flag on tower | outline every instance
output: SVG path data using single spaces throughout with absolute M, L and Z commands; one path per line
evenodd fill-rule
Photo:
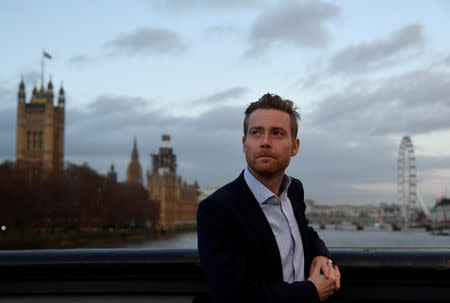
M 46 58 L 51 59 L 52 57 L 50 54 L 44 51 L 43 52 L 43 56 Z

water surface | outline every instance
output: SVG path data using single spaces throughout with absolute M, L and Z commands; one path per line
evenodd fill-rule
M 357 230 L 353 225 L 341 226 L 328 225 L 326 229 L 320 230 L 318 226 L 314 226 L 319 235 L 325 242 L 329 248 L 363 248 L 367 247 L 382 248 L 450 248 L 450 236 L 440 236 L 434 235 L 424 229 L 412 229 L 404 231 L 392 231 L 390 227 L 383 229 L 375 227 L 367 227 L 361 231 Z M 122 247 L 133 248 L 149 248 L 162 249 L 185 248 L 197 248 L 197 237 L 196 232 L 188 232 L 184 233 L 174 234 L 161 239 L 136 243 L 123 243 Z

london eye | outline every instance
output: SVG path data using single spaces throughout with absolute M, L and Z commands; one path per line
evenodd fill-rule
M 403 207 L 403 218 L 407 223 L 408 219 L 408 210 L 411 206 L 416 205 L 417 201 L 417 185 L 416 164 L 416 160 L 414 151 L 414 147 L 411 140 L 409 136 L 403 136 L 399 149 L 397 168 L 397 181 L 398 201 Z

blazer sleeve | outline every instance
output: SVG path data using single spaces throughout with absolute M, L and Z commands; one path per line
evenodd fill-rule
M 324 256 L 330 259 L 331 259 L 331 256 L 325 244 L 319 237 L 317 233 L 312 227 L 308 225 L 307 228 L 307 232 L 308 238 L 310 245 L 311 251 L 310 260 L 307 261 L 311 264 L 312 259 L 317 256 Z
M 212 197 L 200 203 L 197 216 L 198 232 L 198 249 L 200 260 L 210 292 L 212 302 L 294 302 L 298 303 L 319 302 L 319 297 L 313 282 L 307 281 L 289 283 L 279 280 L 264 280 L 256 276 L 249 268 L 248 260 L 242 243 L 236 240 L 239 234 L 239 226 L 231 210 L 222 203 L 216 203 Z
M 304 202 L 304 193 L 303 186 L 300 180 L 292 178 L 293 182 L 295 185 L 293 188 L 294 191 L 292 197 L 295 201 L 295 202 L 300 204 L 296 206 L 292 205 L 296 209 L 297 215 L 296 213 L 300 229 L 303 229 L 302 236 L 305 235 L 307 239 L 303 239 L 304 245 L 304 249 L 307 249 L 308 254 L 305 253 L 305 274 L 308 278 L 310 266 L 313 259 L 317 256 L 324 256 L 331 259 L 331 256 L 324 242 L 320 238 L 318 234 L 309 224 L 308 220 L 305 215 L 306 206 Z

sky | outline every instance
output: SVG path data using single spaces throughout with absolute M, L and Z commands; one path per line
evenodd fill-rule
M 20 81 L 24 79 L 28 101 L 35 85 L 40 86 L 42 53 L 43 49 L 53 57 L 45 61 L 44 82 L 52 81 L 57 91 L 63 85 L 66 96 L 65 161 L 80 164 L 85 163 L 104 175 L 113 163 L 120 181 L 125 180 L 135 136 L 143 171 L 151 169 L 151 154 L 158 153 L 162 134 L 169 134 L 178 163 L 177 173 L 190 184 L 197 180 L 201 188 L 223 185 L 233 180 L 246 166 L 242 147 L 242 129 L 243 113 L 247 105 L 269 92 L 294 101 L 302 116 L 299 129 L 300 151 L 292 160 L 287 173 L 302 180 L 305 188 L 305 197 L 319 204 L 372 204 L 397 202 L 397 164 L 400 142 L 405 135 L 412 137 L 416 159 L 419 195 L 427 206 L 433 206 L 440 190 L 450 196 L 450 58 L 450 1 L 345 1 L 200 0 L 60 1 L 5 0 L 0 2 L 0 59 L 0 161 L 15 160 L 17 93 Z

